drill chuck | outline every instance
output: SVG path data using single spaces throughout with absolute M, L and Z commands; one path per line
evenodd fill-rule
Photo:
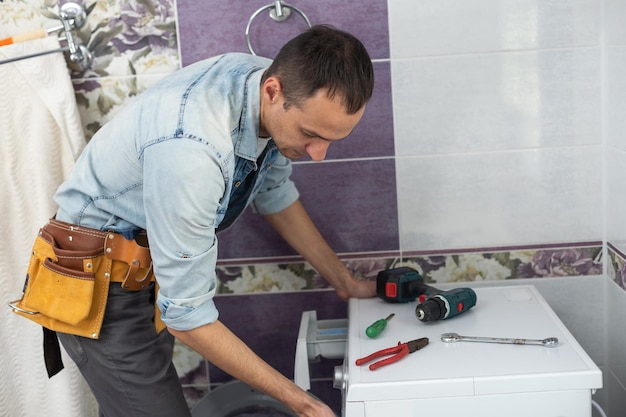
M 444 317 L 447 310 L 445 304 L 443 300 L 436 296 L 426 300 L 422 303 L 418 305 L 415 312 L 418 320 L 425 322 L 438 320 Z
M 415 312 L 418 319 L 423 322 L 433 321 L 441 319 L 448 319 L 456 316 L 468 310 L 476 305 L 477 298 L 475 292 L 470 288 L 458 288 L 447 291 L 442 291 L 428 298 L 417 306 Z

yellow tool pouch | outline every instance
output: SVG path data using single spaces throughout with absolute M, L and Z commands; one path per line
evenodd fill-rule
M 105 258 L 103 245 L 84 249 L 66 248 L 72 246 L 73 236 L 64 249 L 60 244 L 45 226 L 35 239 L 27 272 L 22 298 L 10 304 L 14 312 L 35 322 L 50 330 L 98 339 L 106 305 L 112 261 Z M 104 238 L 98 240 L 104 242 Z
M 14 312 L 35 322 L 50 330 L 96 339 L 98 339 L 104 316 L 110 282 L 120 282 L 123 289 L 140 290 L 147 287 L 154 279 L 149 249 L 125 238 L 119 234 L 71 225 L 54 219 L 41 229 L 34 243 L 26 277 L 22 299 L 9 303 Z M 166 328 L 161 321 L 159 311 L 155 309 L 155 326 L 158 332 Z

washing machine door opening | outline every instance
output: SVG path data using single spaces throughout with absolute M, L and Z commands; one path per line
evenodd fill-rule
M 231 381 L 210 392 L 191 409 L 192 417 L 296 417 L 298 416 L 281 403 L 274 399 L 254 389 L 240 381 Z

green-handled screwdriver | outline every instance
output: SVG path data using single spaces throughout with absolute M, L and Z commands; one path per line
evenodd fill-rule
M 395 314 L 391 313 L 387 318 L 378 320 L 371 325 L 366 329 L 366 335 L 371 338 L 373 338 L 379 335 L 385 328 L 389 320 L 394 317 Z

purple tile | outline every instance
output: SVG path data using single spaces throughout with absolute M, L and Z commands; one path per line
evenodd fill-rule
M 257 0 L 233 4 L 229 2 L 178 0 L 178 9 L 181 51 L 183 66 L 201 59 L 231 51 L 248 52 L 244 33 L 248 18 L 260 8 L 274 2 L 267 0 Z M 335 159 L 385 156 L 394 156 L 394 145 L 390 66 L 389 62 L 378 62 L 374 64 L 376 82 L 374 93 L 362 120 L 348 139 L 335 145 L 329 150 L 327 159 Z M 289 2 L 302 10 L 313 23 L 328 23 L 355 34 L 364 42 L 373 59 L 389 58 L 389 50 L 386 1 L 361 0 L 353 2 L 335 2 L 328 0 L 308 0 L 295 3 Z M 275 22 L 269 16 L 269 11 L 265 10 L 252 21 L 250 36 L 252 45 L 258 55 L 274 56 L 285 41 L 307 28 L 305 22 L 296 11 L 284 22 Z M 353 145 L 358 139 L 358 146 Z
M 295 164 L 292 178 L 299 187 L 301 198 L 311 217 L 333 249 L 339 253 L 369 252 L 376 251 L 394 251 L 399 249 L 395 171 L 394 159 L 389 159 Z M 259 215 L 252 214 L 249 209 L 231 228 L 219 234 L 219 255 L 221 259 L 283 256 L 295 254 Z
M 318 320 L 347 318 L 347 304 L 337 297 L 334 291 L 304 291 L 297 293 L 275 293 L 229 296 L 216 296 L 215 302 L 220 314 L 220 321 L 224 324 L 247 344 L 257 354 L 280 372 L 289 378 L 293 378 L 295 350 L 301 315 L 304 311 L 316 310 Z M 230 381 L 231 377 L 210 364 L 211 383 Z
M 232 226 L 218 235 L 219 248 L 218 253 L 219 260 L 260 257 L 281 256 L 295 255 L 296 253 L 272 228 L 261 216 L 252 213 L 249 207 Z
M 182 61 L 184 66 L 208 57 L 227 52 L 248 52 L 245 36 L 245 30 L 251 16 L 260 8 L 274 2 L 269 0 L 255 0 L 236 2 L 213 0 L 200 1 L 192 0 L 178 0 L 177 5 Z M 303 0 L 286 2 L 299 8 L 309 19 L 312 24 L 329 24 L 353 34 L 363 41 L 373 59 L 389 58 L 389 46 L 387 4 L 387 0 L 355 0 L 348 2 L 338 2 L 331 0 Z M 276 22 L 269 17 L 269 11 L 265 10 L 254 18 L 250 26 L 250 40 L 256 54 L 273 58 L 284 42 L 307 28 L 303 18 L 295 10 L 284 22 Z

